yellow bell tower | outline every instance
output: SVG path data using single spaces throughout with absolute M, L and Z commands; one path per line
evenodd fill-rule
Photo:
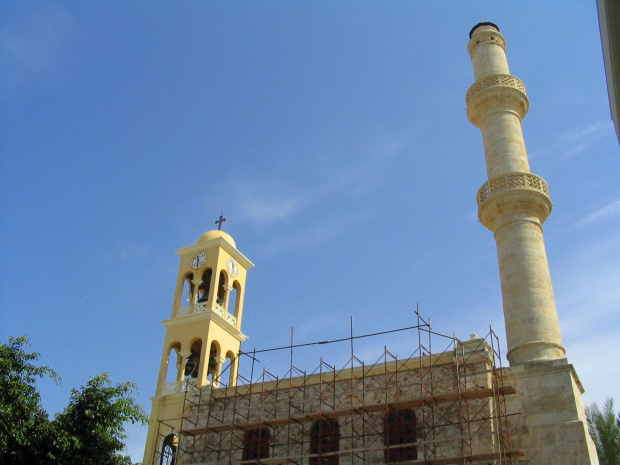
M 155 397 L 152 398 L 151 421 L 148 432 L 143 463 L 159 465 L 173 463 L 183 411 L 186 382 L 190 382 L 199 387 L 232 385 L 236 382 L 240 344 L 248 338 L 241 331 L 245 286 L 247 271 L 255 265 L 237 250 L 235 242 L 230 235 L 219 229 L 205 232 L 195 244 L 176 250 L 180 257 L 180 263 L 170 318 L 162 322 L 166 329 Z M 221 216 L 218 224 L 225 220 Z

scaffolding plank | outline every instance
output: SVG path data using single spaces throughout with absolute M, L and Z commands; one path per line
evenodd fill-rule
M 229 429 L 236 428 L 247 430 L 257 428 L 264 425 L 273 426 L 281 426 L 293 421 L 297 422 L 312 421 L 322 418 L 335 418 L 350 415 L 351 411 L 362 412 L 367 413 L 380 411 L 388 409 L 399 409 L 411 407 L 421 406 L 425 404 L 436 404 L 450 402 L 454 402 L 460 399 L 474 400 L 493 396 L 497 394 L 501 395 L 516 394 L 516 389 L 511 386 L 495 388 L 493 388 L 449 394 L 432 396 L 401 401 L 362 406 L 358 406 L 353 409 L 332 410 L 307 414 L 301 416 L 287 417 L 277 419 L 242 423 L 237 423 L 198 428 L 183 429 L 179 432 L 184 435 L 195 436 L 204 434 L 210 432 L 217 432 Z
M 401 465 L 452 465 L 466 462 L 473 463 L 482 461 L 499 459 L 505 456 L 512 458 L 523 457 L 526 455 L 523 451 L 517 450 L 505 452 L 504 454 L 497 452 L 483 454 L 479 454 L 456 456 L 444 458 L 426 459 L 398 462 Z M 244 464 L 249 462 L 269 465 L 273 465 L 281 463 L 286 463 L 291 460 L 300 457 L 296 457 L 288 456 L 290 457 L 254 459 L 245 461 L 232 462 L 233 463 Z M 205 462 L 197 465 L 230 465 L 231 462 Z M 347 454 L 347 451 L 340 451 L 339 455 Z M 309 455 L 304 457 L 316 457 L 319 455 Z M 336 455 L 332 453 L 324 455 Z
M 503 454 L 499 452 L 480 454 L 467 455 L 444 458 L 410 461 L 399 462 L 399 465 L 446 465 L 457 464 L 467 462 L 471 462 L 471 463 L 502 458 L 502 456 L 506 456 L 510 458 L 522 457 L 526 455 L 523 451 L 518 450 L 516 451 L 508 451 Z

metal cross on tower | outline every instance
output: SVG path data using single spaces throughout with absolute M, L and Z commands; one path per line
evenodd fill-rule
M 215 224 L 218 224 L 218 230 L 221 230 L 222 224 L 222 223 L 226 221 L 226 218 L 223 217 L 223 211 L 222 213 L 219 218 L 219 219 L 215 221 Z

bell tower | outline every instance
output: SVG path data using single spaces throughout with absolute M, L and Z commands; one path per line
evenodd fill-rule
M 174 463 L 165 460 L 176 448 L 183 410 L 186 383 L 190 382 L 197 387 L 224 387 L 236 384 L 240 344 L 248 338 L 241 331 L 243 304 L 247 271 L 255 265 L 236 249 L 235 241 L 229 234 L 218 229 L 204 233 L 195 244 L 176 250 L 180 257 L 180 262 L 170 317 L 162 322 L 166 330 L 155 395 L 152 399 L 151 419 L 145 448 L 144 463 Z

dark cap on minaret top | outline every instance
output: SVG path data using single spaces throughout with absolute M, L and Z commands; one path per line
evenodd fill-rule
M 470 39 L 471 39 L 473 32 L 479 27 L 486 26 L 490 26 L 495 28 L 498 32 L 500 31 L 498 26 L 496 24 L 489 22 L 481 22 L 477 24 L 470 30 L 469 35 Z

